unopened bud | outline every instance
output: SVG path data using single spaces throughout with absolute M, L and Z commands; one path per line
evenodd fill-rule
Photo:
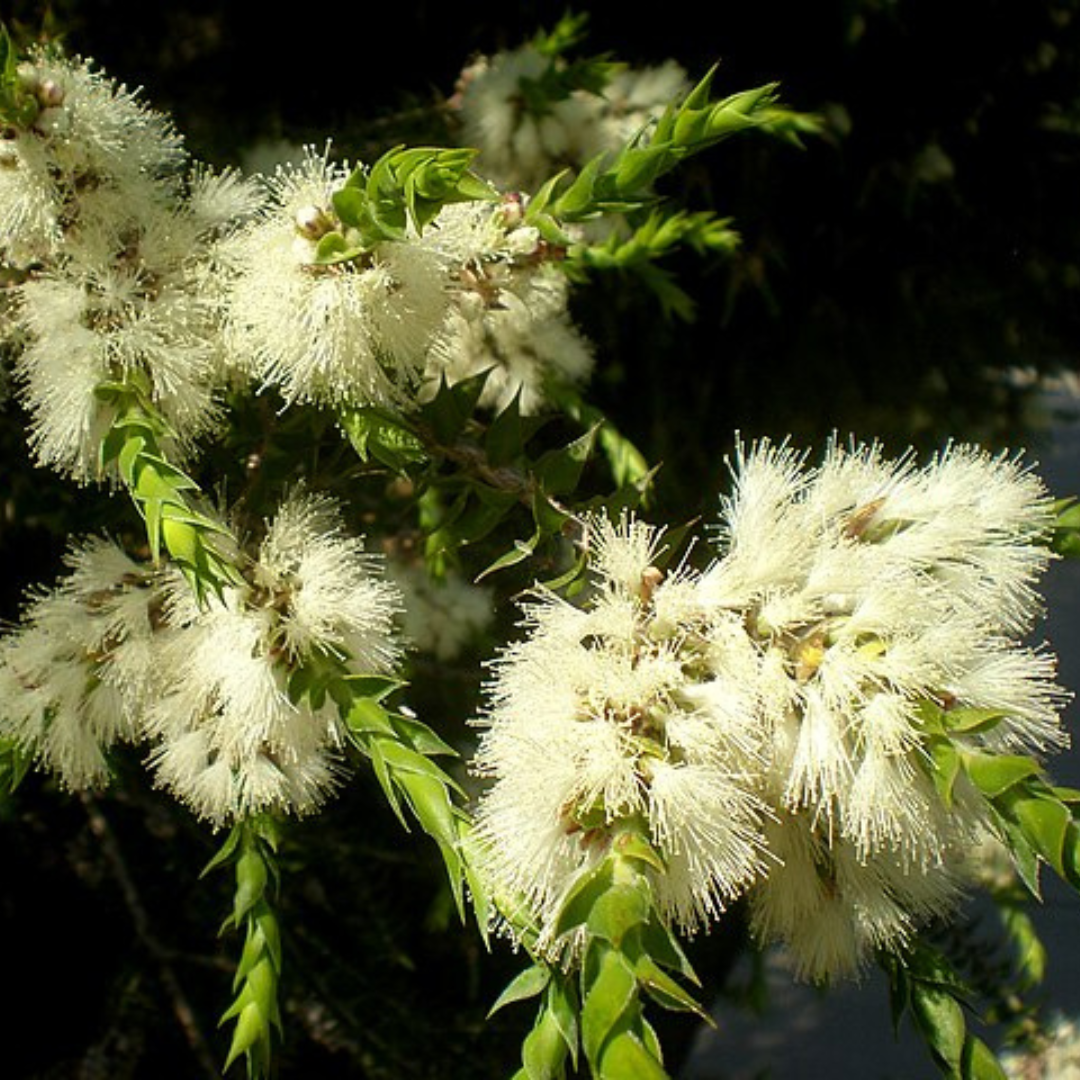
M 61 84 L 52 79 L 46 79 L 41 81 L 37 88 L 36 93 L 39 102 L 43 108 L 54 108 L 64 104 L 65 92 Z
M 297 211 L 294 219 L 296 227 L 302 235 L 311 240 L 318 240 L 332 230 L 334 224 L 330 216 L 320 207 L 316 205 L 308 205 Z
M 525 198 L 523 194 L 516 192 L 510 192 L 503 197 L 501 208 L 503 222 L 507 229 L 517 228 L 524 219 L 525 213 Z

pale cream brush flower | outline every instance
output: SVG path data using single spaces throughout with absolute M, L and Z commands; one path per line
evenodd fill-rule
M 914 873 L 891 851 L 884 848 L 870 855 L 860 854 L 852 843 L 829 835 L 808 814 L 784 815 L 766 825 L 770 850 L 778 862 L 750 894 L 750 926 L 761 941 L 781 943 L 793 961 L 796 978 L 820 983 L 860 975 L 873 951 L 901 947 L 925 921 L 953 908 L 966 881 L 952 866 L 943 862 L 938 873 Z M 949 855 L 958 864 L 967 846 L 959 840 Z
M 399 404 L 410 399 L 422 371 L 428 347 L 448 310 L 443 264 L 432 249 L 411 239 L 384 242 L 368 255 L 341 265 L 317 265 L 316 246 L 332 213 L 331 196 L 347 179 L 350 171 L 310 152 L 301 163 L 281 166 L 269 181 L 269 199 L 252 224 L 223 245 L 218 256 L 233 270 L 227 283 L 226 342 L 238 371 L 262 386 L 275 386 L 286 400 L 335 404 Z
M 494 594 L 492 588 L 474 584 L 452 568 L 439 578 L 432 575 L 423 562 L 409 562 L 401 558 L 391 558 L 387 565 L 388 574 L 401 593 L 402 601 L 398 619 L 402 635 L 411 647 L 440 661 L 453 661 L 489 627 L 494 616 Z
M 687 932 L 703 927 L 735 899 L 766 866 L 760 829 L 761 808 L 748 779 L 756 770 L 758 749 L 752 713 L 740 713 L 727 696 L 697 693 L 714 674 L 697 638 L 696 609 L 687 602 L 688 570 L 665 577 L 652 565 L 662 538 L 656 529 L 627 519 L 616 525 L 599 519 L 591 524 L 594 587 L 580 607 L 543 593 L 525 606 L 527 634 L 497 658 L 475 766 L 491 782 L 478 803 L 476 818 L 482 865 L 497 895 L 518 896 L 541 931 L 541 946 L 557 956 L 568 944 L 553 938 L 553 922 L 563 895 L 580 871 L 604 855 L 606 828 L 621 818 L 640 817 L 670 870 L 653 883 L 660 910 Z M 675 605 L 662 605 L 669 587 L 684 593 Z M 667 609 L 663 622 L 654 622 L 654 610 Z
M 139 203 L 110 189 L 88 193 L 82 200 L 80 226 L 67 237 L 62 258 L 18 288 L 17 322 L 26 339 L 16 364 L 16 379 L 31 417 L 30 441 L 40 461 L 81 481 L 97 479 L 99 443 L 114 418 L 112 408 L 93 394 L 101 382 L 126 378 L 137 372 L 146 377 L 153 403 L 173 433 L 164 437 L 164 450 L 182 463 L 219 419 L 215 303 L 203 287 L 199 261 L 211 231 L 205 218 L 189 213 L 185 204 L 171 207 L 151 198 Z
M 393 627 L 402 601 L 399 588 L 383 572 L 384 561 L 377 555 L 366 551 L 363 538 L 349 534 L 344 528 L 340 506 L 330 497 L 295 489 L 278 508 L 259 547 L 258 559 L 252 573 L 252 585 L 259 602 L 273 608 L 279 620 L 274 643 L 292 658 L 304 658 L 316 650 L 333 653 L 350 662 L 357 671 L 384 672 L 393 667 L 401 653 Z
M 479 149 L 478 165 L 485 174 L 505 190 L 533 192 L 564 167 L 578 168 L 602 152 L 617 150 L 651 126 L 671 103 L 685 96 L 691 87 L 685 70 L 673 60 L 642 68 L 623 67 L 611 71 L 600 93 L 577 89 L 562 97 L 545 100 L 537 108 L 530 108 L 526 86 L 541 86 L 552 65 L 558 71 L 566 67 L 564 59 L 547 57 L 530 42 L 517 48 L 478 58 L 461 73 L 453 100 L 461 126 L 459 143 Z
M 536 229 L 520 222 L 527 199 L 512 197 L 495 207 L 481 201 L 445 206 L 423 240 L 440 252 L 450 271 L 449 292 L 450 306 L 445 322 L 432 343 L 420 395 L 430 398 L 443 380 L 452 384 L 484 371 L 488 372 L 479 404 L 500 411 L 516 396 L 522 413 L 533 414 L 546 406 L 553 386 L 576 386 L 588 379 L 594 360 L 592 345 L 574 323 L 569 309 L 570 283 L 554 252 L 540 237 Z
M 60 251 L 71 221 L 79 217 L 79 205 L 87 190 L 110 189 L 137 200 L 159 196 L 164 185 L 175 185 L 186 159 L 181 140 L 166 117 L 148 108 L 131 92 L 83 60 L 41 51 L 34 52 L 19 70 L 23 90 L 40 108 L 27 129 L 13 128 L 0 153 L 0 241 L 5 258 L 18 265 L 52 260 Z
M 342 720 L 330 697 L 316 709 L 307 698 L 295 703 L 288 695 L 289 675 L 309 660 L 333 657 L 347 673 L 390 675 L 401 653 L 393 623 L 401 600 L 395 587 L 382 577 L 377 559 L 365 552 L 361 539 L 345 534 L 337 505 L 325 497 L 298 490 L 291 493 L 270 522 L 254 556 L 246 585 L 230 587 L 200 608 L 182 576 L 174 574 L 164 613 L 170 628 L 160 647 L 161 691 L 146 715 L 146 731 L 153 745 L 150 761 L 158 782 L 216 827 L 261 811 L 302 814 L 316 810 L 333 792 L 344 769 Z
M 692 87 L 687 71 L 678 62 L 669 59 L 659 64 L 638 68 L 626 66 L 612 73 L 602 93 L 603 103 L 598 129 L 600 134 L 594 152 L 616 148 L 647 131 L 667 108 L 687 95 Z
M 336 710 L 330 703 L 315 712 L 306 703 L 292 704 L 286 692 L 287 673 L 267 649 L 269 612 L 241 608 L 236 597 L 232 608 L 213 599 L 206 610 L 184 615 L 174 607 L 168 617 L 181 625 L 160 648 L 159 662 L 168 672 L 166 687 L 147 712 L 146 726 L 154 745 L 149 759 L 157 781 L 212 825 L 221 826 L 248 815 L 264 812 L 308 813 L 321 805 L 332 791 L 338 773 Z
M 1009 1080 L 1080 1080 L 1080 1026 L 1075 1019 L 1057 1011 L 1050 1019 L 1045 1030 L 1024 1046 L 1007 1049 L 999 1054 L 999 1062 Z
M 538 114 L 527 109 L 522 94 L 522 81 L 538 82 L 553 61 L 530 44 L 474 60 L 461 74 L 454 100 L 461 126 L 460 144 L 479 150 L 478 167 L 484 175 L 505 190 L 534 191 L 564 165 L 583 161 L 586 146 L 594 144 L 598 98 L 578 93 L 546 103 Z
M 739 452 L 733 494 L 722 504 L 718 561 L 703 574 L 701 593 L 721 610 L 739 613 L 762 661 L 758 689 L 761 719 L 772 735 L 762 795 L 781 817 L 813 833 L 796 845 L 788 830 L 770 826 L 770 845 L 785 864 L 750 892 L 754 924 L 763 938 L 785 940 L 797 955 L 799 971 L 815 980 L 856 973 L 872 948 L 901 943 L 914 925 L 949 908 L 961 890 L 953 856 L 993 826 L 982 802 L 959 789 L 952 807 L 942 805 L 928 770 L 921 707 L 970 707 L 1001 711 L 1000 720 L 987 731 L 955 736 L 968 749 L 1042 754 L 1066 744 L 1058 715 L 1065 696 L 1055 682 L 1053 657 L 1020 641 L 1040 609 L 1034 585 L 1050 557 L 1045 541 L 1051 504 L 1040 482 L 1014 459 L 954 445 L 921 469 L 910 455 L 889 461 L 877 447 L 832 445 L 816 469 L 789 448 L 765 443 Z M 819 917 L 831 928 L 828 947 L 801 933 L 798 905 L 784 881 L 806 899 L 806 925 Z M 815 865 L 823 881 L 812 884 Z
M 117 743 L 138 741 L 142 711 L 152 694 L 155 667 L 149 661 L 161 596 L 153 575 L 110 542 L 96 539 L 71 550 L 66 559 L 68 571 L 55 588 L 35 594 L 24 611 L 22 625 L 0 639 L 0 734 L 12 740 L 67 787 L 80 790 L 104 784 L 109 778 L 108 750 Z

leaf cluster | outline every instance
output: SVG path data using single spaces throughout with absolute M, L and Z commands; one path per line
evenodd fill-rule
M 523 1042 L 521 1067 L 516 1080 L 561 1080 L 582 1061 L 595 1080 L 663 1080 L 667 1077 L 660 1040 L 644 1014 L 643 997 L 668 1010 L 689 1012 L 708 1022 L 709 1017 L 679 979 L 697 983 L 696 975 L 673 933 L 656 910 L 648 874 L 665 872 L 663 862 L 636 822 L 615 825 L 608 854 L 596 864 L 582 871 L 563 899 L 553 930 L 555 940 L 571 940 L 578 971 L 555 966 L 540 957 L 511 981 L 492 1007 L 492 1013 L 509 1004 L 541 996 L 535 1023 Z
M 473 200 L 494 200 L 496 193 L 492 187 L 469 169 L 477 152 L 467 148 L 399 147 L 386 151 L 371 167 L 357 166 L 342 187 L 332 194 L 332 204 L 340 227 L 330 229 L 320 238 L 316 250 L 316 264 L 329 265 L 352 261 L 378 247 L 383 242 L 405 240 L 411 227 L 419 235 L 447 204 Z

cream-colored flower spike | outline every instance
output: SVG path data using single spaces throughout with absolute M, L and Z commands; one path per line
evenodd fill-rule
M 911 453 L 892 461 L 876 446 L 832 446 L 814 469 L 788 447 L 764 442 L 738 452 L 733 495 L 724 502 L 717 537 L 721 557 L 702 575 L 701 590 L 718 609 L 738 614 L 757 655 L 758 720 L 768 733 L 762 796 L 778 817 L 769 827 L 770 846 L 783 864 L 750 893 L 753 923 L 762 939 L 786 941 L 803 976 L 819 980 L 857 973 L 873 948 L 899 944 L 927 917 L 947 911 L 960 893 L 960 856 L 993 827 L 984 803 L 959 786 L 949 807 L 937 796 L 925 747 L 921 709 L 985 708 L 1000 715 L 993 726 L 956 736 L 966 750 L 1044 754 L 1067 742 L 1058 714 L 1065 696 L 1054 680 L 1054 658 L 1022 640 L 1040 610 L 1036 585 L 1051 556 L 1045 542 L 1052 506 L 1042 483 L 1016 458 L 953 445 L 920 468 Z
M 330 698 L 316 708 L 307 700 L 292 702 L 287 691 L 290 672 L 315 656 L 332 657 L 353 674 L 389 674 L 401 653 L 393 623 L 401 601 L 397 588 L 381 576 L 379 560 L 365 552 L 361 539 L 345 533 L 336 502 L 298 489 L 290 494 L 269 523 L 248 575 L 248 585 L 228 589 L 201 608 L 178 573 L 165 612 L 173 629 L 160 645 L 160 667 L 167 673 L 161 693 L 145 718 L 156 780 L 216 827 L 259 812 L 306 814 L 318 809 L 332 793 L 341 775 L 342 720 Z
M 731 657 L 723 626 L 715 627 L 694 601 L 695 577 L 686 569 L 667 577 L 655 566 L 663 533 L 626 517 L 616 524 L 600 518 L 591 522 L 594 589 L 581 607 L 542 592 L 526 607 L 527 636 L 499 656 L 475 767 L 493 781 L 480 800 L 476 820 L 483 867 L 497 896 L 517 897 L 540 930 L 540 946 L 557 956 L 568 944 L 553 937 L 553 922 L 563 896 L 578 873 L 605 854 L 609 825 L 629 817 L 642 818 L 669 871 L 654 882 L 659 909 L 687 933 L 706 925 L 765 869 L 760 804 L 750 779 L 757 774 L 760 734 L 742 691 L 735 663 L 729 671 L 721 663 Z
M 337 265 L 320 265 L 317 261 L 318 240 L 332 225 L 332 193 L 344 185 L 350 170 L 309 151 L 300 163 L 283 165 L 268 182 L 268 200 L 251 225 L 222 244 L 217 255 L 228 268 L 225 340 L 238 370 L 263 386 L 275 386 L 286 400 L 341 405 L 398 404 L 407 400 L 418 382 L 431 339 L 441 325 L 447 310 L 445 268 L 435 252 L 412 239 L 384 243 L 363 259 Z

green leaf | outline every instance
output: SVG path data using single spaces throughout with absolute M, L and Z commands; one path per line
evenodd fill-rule
M 987 798 L 995 798 L 1013 786 L 1030 777 L 1039 775 L 1042 771 L 1038 762 L 1029 757 L 1021 755 L 1003 755 L 986 753 L 975 751 L 966 751 L 961 754 L 964 770 L 975 785 Z
M 235 1061 L 253 1049 L 257 1043 L 266 1038 L 267 1023 L 256 1003 L 248 1003 L 239 1010 L 237 1021 L 234 1027 L 230 1048 L 223 1068 L 226 1072 Z M 222 1018 L 223 1022 L 233 1017 L 227 1012 Z
M 1080 826 L 1074 821 L 1067 830 L 1063 853 L 1063 860 L 1066 880 L 1072 885 L 1074 889 L 1080 890 Z
M 427 449 L 422 441 L 401 417 L 395 416 L 373 406 L 339 410 L 338 419 L 350 442 L 363 462 L 367 462 L 373 458 L 397 472 L 406 473 L 409 466 L 425 462 L 428 457 Z
M 1064 859 L 1066 836 L 1072 821 L 1071 813 L 1065 805 L 1045 795 L 1026 796 L 1022 794 L 1017 794 L 1013 797 L 1002 799 L 1003 809 L 1015 820 L 1039 855 L 1062 877 L 1066 877 Z
M 917 982 L 912 986 L 911 999 L 911 1009 L 916 1022 L 935 1058 L 956 1074 L 960 1071 L 966 1037 L 966 1025 L 962 1007 L 950 991 L 935 984 Z
M 927 748 L 932 766 L 932 777 L 939 796 L 946 808 L 951 808 L 956 780 L 960 773 L 962 764 L 960 753 L 948 738 L 932 737 L 927 742 Z
M 686 954 L 673 931 L 667 926 L 653 918 L 642 928 L 641 937 L 642 948 L 653 961 L 679 973 L 694 984 L 698 984 L 699 980 Z
M 961 1071 L 963 1080 L 1009 1080 L 1008 1076 L 995 1055 L 983 1041 L 973 1036 L 969 1036 L 965 1045 Z
M 1016 962 L 1022 976 L 1022 987 L 1027 988 L 1037 985 L 1043 981 L 1046 971 L 1047 953 L 1029 913 L 1018 903 L 998 904 L 1000 917 L 1016 955 Z
M 534 464 L 531 471 L 544 492 L 550 495 L 566 494 L 573 491 L 577 485 L 584 467 L 592 452 L 600 425 L 595 423 L 589 430 L 566 446 L 545 452 Z
M 484 449 L 488 462 L 495 467 L 506 466 L 518 460 L 523 455 L 526 438 L 526 426 L 520 410 L 521 387 L 507 405 L 496 414 L 488 428 L 484 442 Z
M 613 1038 L 607 1047 L 602 1051 L 598 1076 L 603 1080 L 670 1080 L 669 1075 L 660 1063 L 645 1046 L 642 1040 L 633 1031 L 623 1031 Z
M 451 849 L 456 848 L 458 837 L 454 808 L 445 783 L 438 777 L 428 774 L 405 772 L 396 778 L 406 795 L 416 817 L 427 833 Z
M 994 729 L 1007 714 L 998 709 L 964 706 L 941 711 L 945 726 L 953 733 L 966 735 L 983 733 Z
M 363 735 L 375 733 L 392 735 L 396 733 L 388 711 L 374 699 L 359 696 L 353 702 L 345 718 L 347 725 L 352 732 Z
M 554 1018 L 567 1048 L 574 1068 L 577 1068 L 579 1032 L 579 1006 L 573 984 L 568 976 L 558 974 L 548 985 L 546 989 L 547 1009 Z
M 458 751 L 444 740 L 426 724 L 412 717 L 396 714 L 391 717 L 394 728 L 410 746 L 425 756 L 436 755 L 458 757 Z
M 591 911 L 598 899 L 612 884 L 613 869 L 610 860 L 604 860 L 594 866 L 581 871 L 563 898 L 555 925 L 555 936 L 559 937 L 578 926 L 583 925 L 588 919 Z
M 364 249 L 356 244 L 351 244 L 340 232 L 332 231 L 321 237 L 316 246 L 314 260 L 317 265 L 332 265 L 351 261 L 363 253 Z
M 642 834 L 637 828 L 621 830 L 614 841 L 614 848 L 620 857 L 633 861 L 662 874 L 667 872 L 667 867 L 661 855 L 656 849 Z
M 234 896 L 233 921 L 238 926 L 265 894 L 268 882 L 268 871 L 264 860 L 256 848 L 246 841 L 237 861 L 236 870 L 237 887 Z
M 525 1000 L 538 995 L 547 987 L 552 978 L 552 969 L 545 964 L 535 963 L 514 977 L 501 993 L 489 1010 L 487 1015 L 488 1019 L 505 1006 Z
M 451 445 L 461 434 L 467 422 L 471 419 L 490 373 L 490 368 L 452 384 L 443 379 L 434 397 L 424 404 L 419 412 L 431 427 L 437 440 L 444 446 Z
M 529 1080 L 562 1080 L 567 1049 L 556 1018 L 546 1009 L 542 1009 L 533 1028 L 526 1037 L 523 1046 L 522 1058 L 524 1067 Z
M 608 942 L 616 949 L 621 948 L 624 939 L 628 933 L 646 922 L 651 911 L 651 897 L 647 884 L 640 879 L 633 883 L 614 883 L 597 897 L 590 910 L 586 923 L 587 929 L 592 936 Z
M 664 971 L 650 956 L 643 954 L 634 963 L 635 973 L 641 986 L 663 1007 L 670 1010 L 692 1012 L 711 1026 L 714 1022 L 712 1018 L 689 992 Z
M 596 953 L 595 973 L 584 992 L 581 1013 L 581 1029 L 582 1043 L 587 1060 L 595 1065 L 600 1059 L 600 1054 L 605 1042 L 622 1019 L 624 1013 L 637 1002 L 637 980 L 629 961 L 622 953 L 602 945 Z
M 527 541 L 515 540 L 512 548 L 498 557 L 477 575 L 476 581 L 478 582 L 493 574 L 518 564 L 531 557 L 535 552 L 543 537 L 542 531 L 538 528 Z

